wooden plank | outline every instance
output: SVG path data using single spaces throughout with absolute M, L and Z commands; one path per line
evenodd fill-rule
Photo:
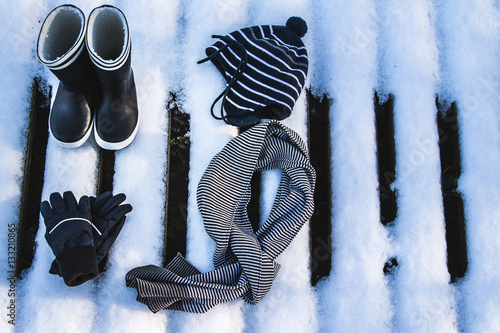
M 187 205 L 188 199 L 189 172 L 190 150 L 190 139 L 189 135 L 190 125 L 190 115 L 182 111 L 180 107 L 175 94 L 171 92 L 166 106 L 169 116 L 169 135 L 167 153 L 167 172 L 165 210 L 165 235 L 164 252 L 163 257 L 165 266 L 177 253 L 186 254 Z
M 457 118 L 457 108 L 456 103 L 453 103 L 448 110 L 440 110 L 437 115 L 437 122 L 439 134 L 439 139 L 441 166 L 441 186 L 442 190 L 446 232 L 447 250 L 448 258 L 447 263 L 451 281 L 455 282 L 460 278 L 465 276 L 468 264 L 465 224 L 463 201 L 461 195 L 457 190 L 458 183 L 461 173 L 461 164 L 459 134 L 459 128 Z M 436 100 L 438 109 L 442 109 L 437 98 Z
M 382 224 L 386 225 L 391 222 L 396 218 L 397 210 L 396 191 L 390 187 L 395 179 L 396 153 L 395 150 L 394 125 L 394 113 L 393 109 L 394 99 L 391 95 L 386 101 L 382 102 L 376 92 L 374 96 L 376 127 L 377 153 L 379 187 L 380 211 L 380 219 Z
M 19 218 L 19 228 L 17 246 L 16 275 L 19 276 L 23 270 L 31 266 L 34 256 L 36 244 L 35 239 L 39 224 L 40 203 L 44 181 L 45 163 L 46 152 L 48 137 L 48 119 L 50 107 L 51 93 L 50 87 L 46 90 L 42 88 L 43 83 L 40 78 L 34 78 L 32 88 L 32 98 L 30 110 L 30 119 L 25 157 L 25 161 L 21 200 Z
M 307 90 L 309 138 L 309 148 L 311 164 L 315 167 L 317 178 L 314 196 L 315 198 L 315 211 L 310 222 L 310 240 L 311 262 L 311 285 L 315 286 L 321 278 L 329 276 L 331 268 L 332 242 L 331 235 L 331 222 L 332 218 L 331 205 L 332 200 L 331 183 L 330 132 L 329 115 L 331 102 L 326 94 L 318 95 L 314 95 L 311 90 Z

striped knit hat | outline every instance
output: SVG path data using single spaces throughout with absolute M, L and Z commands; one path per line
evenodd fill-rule
M 248 126 L 256 124 L 262 119 L 285 119 L 290 115 L 294 105 L 300 94 L 306 79 L 308 68 L 308 58 L 306 49 L 301 39 L 307 31 L 307 23 L 300 17 L 290 17 L 284 26 L 261 25 L 244 28 L 233 32 L 225 36 L 215 35 L 211 36 L 219 39 L 216 43 L 206 49 L 207 58 L 199 61 L 201 63 L 210 60 L 223 75 L 227 83 L 226 89 L 216 98 L 211 108 L 212 115 L 217 119 L 223 119 L 226 123 L 237 126 Z M 214 114 L 214 106 L 221 99 L 220 115 Z

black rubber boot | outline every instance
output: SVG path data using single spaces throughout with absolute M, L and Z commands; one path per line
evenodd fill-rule
M 73 148 L 81 146 L 91 134 L 93 119 L 93 107 L 98 80 L 91 64 L 85 45 L 86 26 L 85 17 L 81 10 L 72 5 L 62 5 L 52 10 L 47 16 L 41 28 L 38 39 L 37 50 L 38 57 L 60 81 L 55 98 L 50 111 L 49 120 L 49 130 L 55 140 L 64 147 Z
M 123 13 L 116 7 L 105 5 L 95 8 L 91 13 L 88 20 L 86 43 L 89 54 L 100 82 L 100 89 L 97 96 L 95 120 L 94 125 L 94 133 L 97 144 L 103 149 L 116 150 L 124 148 L 132 142 L 137 132 L 139 123 L 139 115 L 136 90 L 130 57 L 131 43 L 127 21 Z

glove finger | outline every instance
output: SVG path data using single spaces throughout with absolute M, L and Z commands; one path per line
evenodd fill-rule
M 74 213 L 77 212 L 78 208 L 78 204 L 74 195 L 71 191 L 67 191 L 63 193 L 63 195 L 64 201 L 70 213 Z
M 40 205 L 40 211 L 45 221 L 51 218 L 54 214 L 50 205 L 48 201 L 43 201 Z
M 58 275 L 60 276 L 59 270 L 59 266 L 56 260 L 53 260 L 53 261 L 49 270 L 50 275 L 51 274 Z
M 116 195 L 115 195 L 107 200 L 107 202 L 101 207 L 97 213 L 100 216 L 106 217 L 109 216 L 109 212 L 111 212 L 114 208 L 119 206 L 126 198 L 125 194 L 121 193 Z
M 125 222 L 126 218 L 124 215 L 123 217 L 118 220 L 117 221 L 110 229 L 108 233 L 108 238 L 116 238 L 119 233 L 121 230 Z
M 104 217 L 95 219 L 95 223 L 97 227 L 101 232 L 99 236 L 96 241 L 97 243 L 101 242 L 103 238 L 109 237 L 112 232 L 116 227 L 117 223 L 123 225 L 125 219 L 125 215 L 132 210 L 132 206 L 129 204 L 126 204 L 116 207 L 112 210 Z
M 56 216 L 57 215 L 63 213 L 66 209 L 63 199 L 59 193 L 57 192 L 55 192 L 50 195 L 50 200 L 52 207 L 53 210 Z
M 82 196 L 79 201 L 79 205 L 82 212 L 90 212 L 90 200 L 88 196 Z
M 105 237 L 102 237 L 96 245 L 96 259 L 100 260 L 105 257 L 105 256 L 109 251 L 119 234 L 124 224 L 126 218 L 124 217 L 115 223 L 109 223 L 113 225 Z
M 132 210 L 132 206 L 129 204 L 123 204 L 113 209 L 106 214 L 105 219 L 112 220 L 119 220 Z
M 100 209 L 107 201 L 108 199 L 112 197 L 112 193 L 109 191 L 103 193 L 93 200 L 92 205 L 92 213 L 96 214 Z
M 103 231 L 102 236 L 97 239 L 95 244 L 97 252 L 106 254 L 109 249 L 120 232 L 127 217 L 123 217 L 119 220 L 114 220 L 109 223 Z M 109 243 L 109 246 L 105 245 Z

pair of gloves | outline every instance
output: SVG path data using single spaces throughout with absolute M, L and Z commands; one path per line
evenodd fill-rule
M 49 202 L 44 200 L 39 207 L 45 223 L 46 229 L 45 237 L 56 258 L 48 272 L 62 277 L 67 286 L 77 286 L 97 276 L 104 266 L 106 256 L 122 228 L 127 215 L 132 209 L 131 204 L 122 204 L 127 197 L 121 193 L 113 196 L 111 192 L 106 192 L 97 197 L 82 196 L 78 203 L 72 192 L 68 191 L 61 196 L 58 192 L 50 194 Z

